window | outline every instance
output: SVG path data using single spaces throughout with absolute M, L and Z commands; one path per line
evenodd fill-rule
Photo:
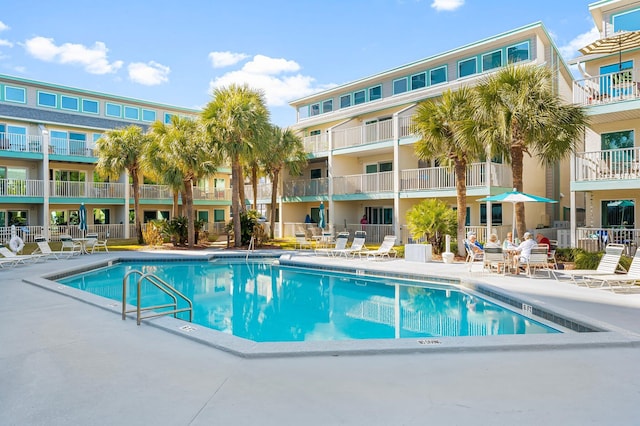
M 27 150 L 27 141 L 26 134 L 27 136 L 27 131 L 26 127 L 7 125 L 7 133 L 6 137 L 8 140 L 8 144 L 11 149 L 16 150 Z M 7 144 L 5 141 L 5 146 Z
M 382 172 L 388 172 L 393 170 L 393 166 L 392 162 L 383 162 L 379 163 L 379 171 Z
M 362 91 L 355 92 L 353 96 L 354 101 L 354 105 L 356 105 L 364 103 L 366 101 L 365 92 L 364 90 L 360 90 Z
M 523 61 L 529 60 L 529 42 L 527 41 L 507 48 L 507 60 L 509 64 L 511 64 Z
M 214 222 L 225 222 L 225 210 L 218 209 L 214 209 Z
M 197 219 L 206 223 L 210 222 L 209 221 L 209 212 L 205 210 L 198 210 L 197 213 Z
M 320 114 L 320 104 L 318 103 L 319 104 L 314 104 L 310 106 L 310 116 L 315 116 Z
M 382 86 L 381 85 L 377 86 L 376 86 L 369 89 L 369 101 L 373 101 L 382 98 Z
M 164 123 L 166 124 L 170 124 L 172 120 L 173 114 L 165 113 L 164 116 Z
M 153 210 L 150 211 L 146 210 L 144 211 L 143 212 L 143 223 L 145 223 L 149 222 L 153 220 L 169 220 L 170 215 L 169 211 Z
M 140 110 L 137 108 L 128 106 L 124 106 L 124 117 L 131 120 L 139 120 L 139 118 Z
M 411 90 L 415 90 L 426 86 L 426 73 L 421 73 L 411 77 Z
M 0 167 L 0 195 L 10 195 L 14 196 L 19 195 L 27 195 L 26 181 L 28 174 L 28 169 L 21 167 Z M 0 222 L 1 226 L 4 222 Z
M 94 208 L 93 211 L 93 223 L 103 225 L 110 224 L 110 209 L 100 208 Z
M 310 117 L 309 116 L 309 110 L 308 106 L 305 105 L 298 108 L 298 119 L 302 119 Z
M 156 112 L 152 110 L 142 109 L 142 120 L 144 121 L 151 122 L 156 121 Z
M 458 63 L 458 77 L 460 78 L 475 74 L 477 71 L 477 58 L 471 58 L 466 60 L 465 60 Z
M 310 179 L 318 179 L 322 178 L 322 169 L 311 169 L 310 172 Z
M 340 108 L 345 108 L 351 106 L 351 95 L 349 94 L 347 95 L 342 95 L 340 98 Z
M 491 207 L 492 209 L 492 225 L 502 225 L 502 204 L 496 203 L 492 203 Z M 487 223 L 486 208 L 486 203 L 480 204 L 480 224 L 484 225 Z
M 4 100 L 9 102 L 26 103 L 26 89 L 17 87 L 9 86 L 4 86 Z
M 333 100 L 331 99 L 329 100 L 327 100 L 323 101 L 322 106 L 322 112 L 325 113 L 331 112 L 333 109 Z
M 601 203 L 602 220 L 601 227 L 616 227 L 633 229 L 635 226 L 635 204 L 634 200 L 626 199 L 616 199 L 612 200 L 602 200 Z M 613 240 L 608 242 L 618 242 L 614 231 L 610 231 L 614 234 L 610 236 Z
M 69 135 L 69 155 L 77 155 L 84 156 L 86 152 L 86 134 L 82 133 L 78 133 L 70 132 Z
M 482 55 L 482 71 L 488 71 L 502 66 L 502 52 L 500 50 Z
M 632 148 L 634 147 L 634 130 L 627 130 L 623 131 L 605 133 L 601 134 L 601 149 L 606 150 Z
M 37 96 L 37 104 L 40 106 L 50 107 L 55 108 L 57 107 L 57 97 L 56 95 L 51 93 L 38 91 Z
M 7 226 L 15 225 L 18 226 L 28 226 L 28 212 L 25 210 L 7 210 Z
M 398 94 L 406 92 L 408 89 L 408 82 L 407 78 L 401 78 L 403 79 L 398 79 L 393 81 L 393 95 Z
M 367 205 L 364 209 L 369 224 L 393 224 L 393 209 L 389 207 L 368 207 Z
M 77 111 L 79 110 L 79 99 L 75 97 L 71 97 L 63 95 L 61 95 L 61 108 L 63 109 Z
M 444 66 L 439 68 L 433 69 L 429 71 L 430 79 L 430 85 L 434 85 L 446 82 L 447 80 L 447 70 L 446 66 Z
M 640 9 L 634 9 L 619 14 L 613 15 L 612 20 L 613 26 L 615 32 L 624 31 L 633 31 L 640 30 Z
M 112 117 L 116 117 L 120 118 L 122 115 L 122 109 L 121 105 L 106 103 L 106 107 L 105 105 L 106 111 L 106 115 Z
M 98 114 L 99 112 L 99 105 L 98 101 L 93 100 L 83 99 L 82 102 L 82 111 L 87 113 Z
M 50 133 L 50 153 L 61 154 L 67 154 L 67 146 L 68 136 L 67 132 L 63 131 L 52 130 Z
M 378 165 L 376 164 L 367 164 L 365 167 L 365 172 L 366 174 L 370 174 L 377 173 L 378 171 Z
M 56 170 L 53 174 L 55 181 L 64 182 L 86 182 L 86 174 L 84 171 L 72 170 Z
M 312 136 L 320 135 L 322 133 L 321 130 L 313 130 L 309 132 L 309 135 Z

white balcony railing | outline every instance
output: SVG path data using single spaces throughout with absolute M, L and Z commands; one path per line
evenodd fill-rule
M 79 197 L 102 198 L 124 198 L 124 184 L 120 183 L 86 182 L 53 181 L 55 182 L 50 182 L 50 196 L 55 197 Z
M 17 197 L 44 197 L 44 182 L 41 180 L 34 180 L 4 179 L 0 179 L 0 196 Z
M 37 135 L 27 135 L 12 133 L 4 133 L 0 132 L 0 151 L 31 152 L 38 153 L 42 153 L 42 137 Z
M 575 160 L 576 181 L 591 181 L 617 179 L 636 179 L 640 178 L 640 147 L 597 151 L 576 153 Z
M 50 154 L 71 156 L 90 157 L 94 155 L 92 147 L 89 147 L 85 141 L 74 140 L 66 138 L 58 138 L 52 137 L 50 141 L 49 150 Z
M 193 194 L 194 200 L 231 200 L 231 189 L 229 188 L 219 189 L 207 190 L 200 188 L 195 187 L 193 190 Z
M 340 195 L 349 194 L 368 193 L 391 192 L 393 191 L 393 172 L 383 172 L 379 173 L 364 174 L 336 177 L 333 178 L 333 186 L 334 194 Z
M 436 189 L 455 189 L 456 185 L 455 173 L 452 168 L 444 167 L 433 167 L 429 168 L 403 170 L 401 173 L 401 191 L 420 191 Z M 491 163 L 490 173 L 487 173 L 487 163 L 475 163 L 468 166 L 467 171 L 467 187 L 478 187 L 488 185 L 487 179 L 490 178 L 490 182 L 492 186 L 510 186 L 512 181 L 511 176 L 511 170 L 509 166 L 498 163 Z
M 257 199 L 262 200 L 270 200 L 272 192 L 272 183 L 262 183 L 257 186 Z M 253 187 L 249 184 L 245 184 L 245 197 L 249 200 L 253 200 Z
M 399 116 L 399 138 L 410 136 L 416 134 L 416 126 L 413 120 L 413 116 Z
M 286 181 L 284 184 L 284 197 L 298 197 L 311 196 L 328 195 L 328 186 L 329 178 L 319 178 L 317 179 L 299 179 Z
M 584 106 L 610 103 L 639 98 L 640 95 L 638 73 L 634 70 L 629 69 L 618 72 L 596 76 L 585 79 L 574 81 L 573 90 L 573 103 Z
M 343 148 L 379 142 L 393 139 L 393 122 L 390 118 L 389 120 L 378 121 L 360 126 L 344 129 L 333 130 L 333 134 L 334 148 Z
M 152 199 L 173 200 L 173 193 L 169 186 L 165 185 L 148 184 L 140 185 L 140 199 Z M 130 186 L 130 197 L 133 198 L 133 188 L 134 187 Z
M 327 132 L 321 134 L 317 135 L 308 136 L 303 139 L 303 141 L 305 152 L 310 153 L 316 154 L 318 153 L 327 152 L 329 148 Z

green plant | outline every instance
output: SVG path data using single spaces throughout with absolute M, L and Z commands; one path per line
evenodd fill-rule
M 589 252 L 583 251 L 575 254 L 575 269 L 591 269 L 595 270 L 604 252 Z
M 435 253 L 441 253 L 444 249 L 445 235 L 450 234 L 455 235 L 457 227 L 457 217 L 456 212 L 445 203 L 437 199 L 427 199 L 416 205 L 407 212 L 406 217 L 409 231 L 414 239 L 419 239 L 425 237 L 432 245 Z
M 248 210 L 250 211 L 240 213 L 241 235 L 241 245 L 248 245 L 251 239 L 254 234 L 256 225 L 262 227 L 262 225 L 260 225 L 258 220 L 259 216 L 258 212 L 254 210 Z M 234 219 L 230 220 L 225 227 L 225 231 L 231 235 L 234 235 L 235 240 L 234 229 Z
M 145 228 L 143 231 L 143 238 L 146 244 L 153 247 L 161 246 L 163 243 L 162 229 L 164 228 L 164 220 L 154 220 L 147 223 Z
M 188 236 L 187 218 L 182 216 L 178 216 L 164 223 L 163 234 L 176 246 L 182 245 L 186 245 Z

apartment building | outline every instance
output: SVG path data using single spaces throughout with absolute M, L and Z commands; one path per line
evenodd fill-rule
M 574 103 L 585 106 L 591 122 L 582 149 L 574 155 L 571 165 L 571 206 L 583 202 L 587 205 L 584 225 L 572 219 L 573 245 L 592 250 L 599 249 L 609 242 L 625 243 L 630 250 L 635 250 L 640 234 L 636 228 L 636 204 L 640 187 L 640 152 L 635 143 L 635 132 L 640 129 L 640 31 L 640 2 L 632 0 L 606 0 L 593 3 L 588 7 L 602 39 L 580 50 L 582 55 L 573 60 L 581 74 L 574 82 L 573 95 Z M 612 47 L 608 50 L 603 48 L 607 43 Z
M 89 231 L 116 238 L 127 238 L 134 235 L 132 220 L 133 201 L 129 178 L 125 173 L 115 181 L 104 179 L 96 174 L 95 142 L 108 130 L 135 124 L 146 130 L 152 122 L 158 120 L 168 123 L 173 115 L 196 117 L 200 111 L 36 81 L 0 74 L 0 241 L 6 242 L 11 232 L 16 232 L 26 241 L 31 241 L 35 235 L 44 235 L 54 239 L 61 234 L 79 235 L 78 213 L 81 202 L 86 204 Z M 212 179 L 201 181 L 194 191 L 197 216 L 206 222 L 210 230 L 230 219 L 230 170 L 223 170 Z M 151 181 L 145 176 L 141 191 L 141 203 L 144 221 L 159 218 L 171 218 L 172 193 L 167 186 Z
M 309 156 L 309 166 L 302 177 L 286 177 L 281 196 L 280 217 L 284 234 L 292 234 L 308 214 L 316 220 L 320 201 L 326 206 L 328 223 L 334 230 L 359 229 L 362 216 L 366 215 L 371 238 L 380 240 L 386 234 L 396 234 L 405 243 L 408 238 L 405 215 L 410 208 L 424 199 L 437 198 L 456 207 L 455 177 L 452 169 L 419 160 L 415 153 L 415 144 L 419 140 L 414 131 L 412 117 L 419 102 L 440 96 L 446 90 L 475 85 L 489 74 L 509 64 L 551 67 L 554 89 L 570 103 L 573 78 L 543 24 L 538 22 L 355 81 L 291 102 L 298 114 L 294 127 L 303 137 Z M 467 226 L 478 231 L 483 240 L 488 229 L 496 230 L 502 237 L 511 226 L 513 206 L 509 203 L 480 203 L 477 199 L 510 190 L 513 186 L 510 166 L 495 158 L 469 165 L 467 180 Z M 524 191 L 558 200 L 558 204 L 530 204 L 526 206 L 526 223 L 529 228 L 553 226 L 554 221 L 569 220 L 569 182 L 569 167 L 559 165 L 544 167 L 534 158 L 526 158 L 524 176 L 535 177 L 524 181 Z

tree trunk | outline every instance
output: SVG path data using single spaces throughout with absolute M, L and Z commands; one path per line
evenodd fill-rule
M 240 180 L 240 176 L 237 171 L 240 167 L 239 162 L 239 156 L 236 155 L 232 160 L 232 180 L 233 184 L 232 199 L 232 208 L 234 232 L 234 247 L 241 247 L 241 218 L 240 220 L 241 208 L 240 199 L 244 191 L 241 191 L 243 184 Z
M 252 175 L 251 178 L 253 193 L 253 209 L 257 211 L 258 207 L 257 206 L 257 198 L 258 178 L 257 167 L 253 166 L 251 170 Z
M 522 146 L 518 141 L 512 145 L 511 150 L 512 173 L 514 189 L 521 192 L 523 191 L 523 151 Z M 516 227 L 518 236 L 521 240 L 526 231 L 525 214 L 525 210 L 524 203 L 516 203 L 515 205 Z
M 173 192 L 172 217 L 173 218 L 179 216 L 179 209 L 178 205 L 179 197 L 179 191 L 175 190 Z
M 276 208 L 277 196 L 277 192 L 279 176 L 279 171 L 280 170 L 276 169 L 272 171 L 272 191 L 271 198 L 270 221 L 270 239 L 274 239 L 275 216 Z
M 184 208 L 186 209 L 187 225 L 187 239 L 189 248 L 193 248 L 195 241 L 194 211 L 193 206 L 193 183 L 191 179 L 183 181 L 185 186 L 184 193 L 185 197 L 184 204 Z
M 460 256 L 466 256 L 466 251 L 463 243 L 466 237 L 466 209 L 467 205 L 466 198 L 466 161 L 463 159 L 455 159 L 455 166 L 456 184 L 457 198 L 457 251 Z
M 131 172 L 133 189 L 134 205 L 134 215 L 135 231 L 138 244 L 144 244 L 140 215 L 140 186 L 139 177 L 137 169 L 132 169 Z

